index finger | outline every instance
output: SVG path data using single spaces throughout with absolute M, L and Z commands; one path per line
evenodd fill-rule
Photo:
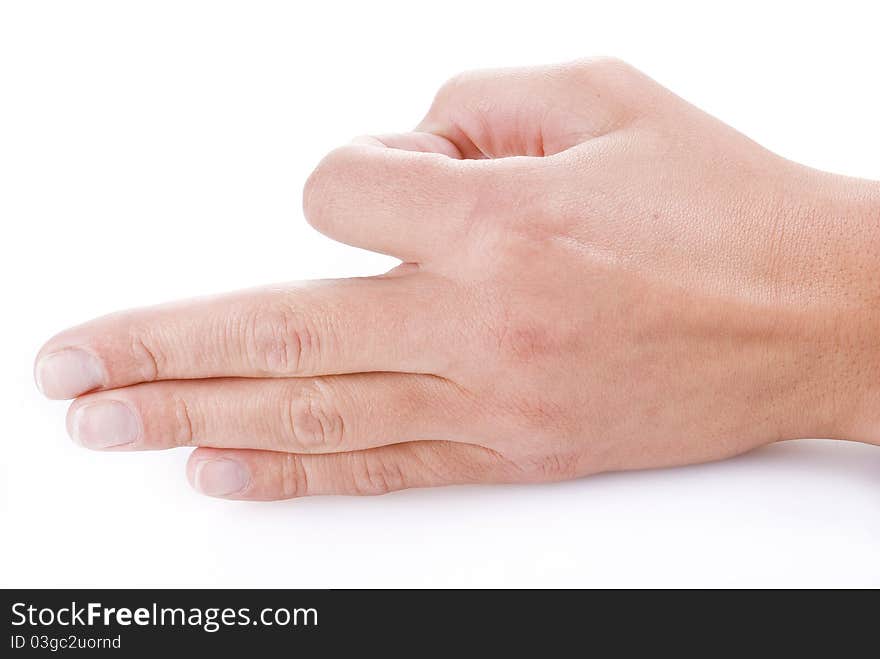
M 54 336 L 41 350 L 35 363 L 35 378 L 40 389 L 50 398 L 72 398 L 92 390 L 109 389 L 158 380 L 227 377 L 291 377 L 384 371 L 440 374 L 454 337 L 444 336 L 450 324 L 443 319 L 460 300 L 453 301 L 447 280 L 420 273 L 403 276 L 317 282 L 307 286 L 266 288 L 117 313 L 85 323 Z

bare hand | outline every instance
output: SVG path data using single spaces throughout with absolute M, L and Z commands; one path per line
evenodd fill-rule
M 88 448 L 135 451 L 197 445 L 188 465 L 189 479 L 205 494 L 240 499 L 275 499 L 314 494 L 373 494 L 410 487 L 567 479 L 603 471 L 664 466 L 720 459 L 781 439 L 821 436 L 877 442 L 880 417 L 878 331 L 880 324 L 880 185 L 812 171 L 774 155 L 617 60 L 597 60 L 550 67 L 488 71 L 457 77 L 443 87 L 416 132 L 358 140 L 329 154 L 309 179 L 304 194 L 305 216 L 316 228 L 337 240 L 400 257 L 405 265 L 379 277 L 285 285 L 110 315 L 62 332 L 43 346 L 35 369 L 40 388 L 51 398 L 76 398 L 67 421 L 72 436 Z

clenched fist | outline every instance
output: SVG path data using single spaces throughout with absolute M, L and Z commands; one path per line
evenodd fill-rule
M 237 499 L 274 499 L 316 494 L 375 494 L 403 488 L 462 483 L 529 482 L 720 459 L 778 440 L 813 436 L 880 442 L 880 184 L 825 174 L 784 160 L 692 106 L 637 71 L 616 60 L 593 60 L 557 66 L 477 72 L 454 78 L 442 88 L 416 132 L 361 138 L 328 154 L 305 184 L 304 211 L 312 225 L 336 240 L 399 257 L 404 264 L 380 277 L 290 284 L 114 314 L 59 333 L 40 350 L 35 369 L 38 385 L 49 398 L 76 398 L 67 417 L 71 436 L 89 449 L 139 450 L 194 446 L 187 475 L 206 494 Z

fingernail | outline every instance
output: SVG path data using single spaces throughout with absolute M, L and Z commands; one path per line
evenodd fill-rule
M 88 448 L 101 449 L 129 444 L 135 441 L 140 433 L 140 423 L 131 409 L 123 402 L 107 400 L 87 404 L 77 409 L 73 416 L 70 432 L 76 442 Z
M 226 459 L 215 459 L 213 460 L 204 460 L 197 465 L 195 473 L 195 488 L 204 494 L 211 496 L 225 496 L 237 493 L 245 489 L 249 482 L 250 478 L 246 467 L 237 461 Z
M 84 350 L 74 348 L 70 348 L 46 355 L 39 360 L 35 369 L 35 378 L 38 387 L 45 396 L 52 399 L 70 399 L 103 385 L 104 375 L 102 367 L 96 358 Z

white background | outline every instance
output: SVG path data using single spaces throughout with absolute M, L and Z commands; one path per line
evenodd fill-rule
M 197 496 L 185 482 L 183 451 L 140 454 L 86 452 L 73 446 L 64 432 L 65 403 L 43 401 L 31 382 L 32 358 L 45 338 L 71 324 L 124 307 L 284 280 L 375 273 L 394 264 L 390 259 L 329 242 L 302 221 L 299 196 L 304 178 L 324 152 L 360 133 L 407 130 L 421 118 L 439 84 L 461 69 L 543 63 L 596 54 L 617 55 L 784 156 L 821 168 L 880 180 L 880 44 L 876 3 L 752 3 L 590 2 L 357 2 L 49 2 L 0 2 L 0 213 L 2 501 L 0 584 L 12 586 L 880 586 L 880 447 L 806 440 L 778 445 L 723 463 L 660 471 L 607 475 L 561 484 L 410 491 L 377 498 L 320 498 L 268 504 L 225 502 Z

